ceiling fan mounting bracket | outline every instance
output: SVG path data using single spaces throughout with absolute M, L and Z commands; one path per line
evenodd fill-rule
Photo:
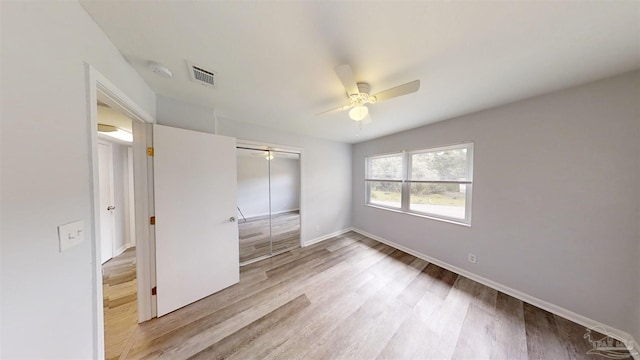
M 370 85 L 367 83 L 357 83 L 357 87 L 359 91 L 359 93 L 349 95 L 350 106 L 361 106 L 368 103 L 376 103 L 376 97 L 370 95 Z
M 370 85 L 367 83 L 361 82 L 356 84 L 360 93 L 369 94 L 370 94 Z

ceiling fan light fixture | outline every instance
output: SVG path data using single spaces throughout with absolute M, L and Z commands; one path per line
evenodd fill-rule
M 349 111 L 349 115 L 352 120 L 356 121 L 360 121 L 364 119 L 368 114 L 368 109 L 366 106 L 362 105 L 357 105 L 359 106 L 355 106 Z
M 98 126 L 98 132 L 104 132 L 102 133 L 110 132 L 114 132 L 118 130 L 118 128 L 117 127 L 112 125 L 102 124 L 99 123 Z
M 133 142 L 133 137 L 132 133 L 128 131 L 112 125 L 98 124 L 98 132 L 102 134 L 125 142 L 129 142 L 129 143 Z

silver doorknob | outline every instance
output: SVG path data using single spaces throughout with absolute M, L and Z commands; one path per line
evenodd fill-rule
M 229 218 L 229 222 L 235 222 L 236 220 L 236 218 L 232 216 L 232 217 Z

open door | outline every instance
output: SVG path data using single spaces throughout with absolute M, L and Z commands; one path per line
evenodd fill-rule
M 236 140 L 232 138 L 157 125 L 153 125 L 156 238 L 157 312 L 159 317 L 239 282 L 239 255 L 238 230 L 236 222 Z

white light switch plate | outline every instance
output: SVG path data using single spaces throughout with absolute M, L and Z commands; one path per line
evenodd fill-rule
M 74 222 L 59 226 L 58 229 L 60 253 L 68 249 L 81 243 L 84 239 L 84 225 L 82 220 Z

